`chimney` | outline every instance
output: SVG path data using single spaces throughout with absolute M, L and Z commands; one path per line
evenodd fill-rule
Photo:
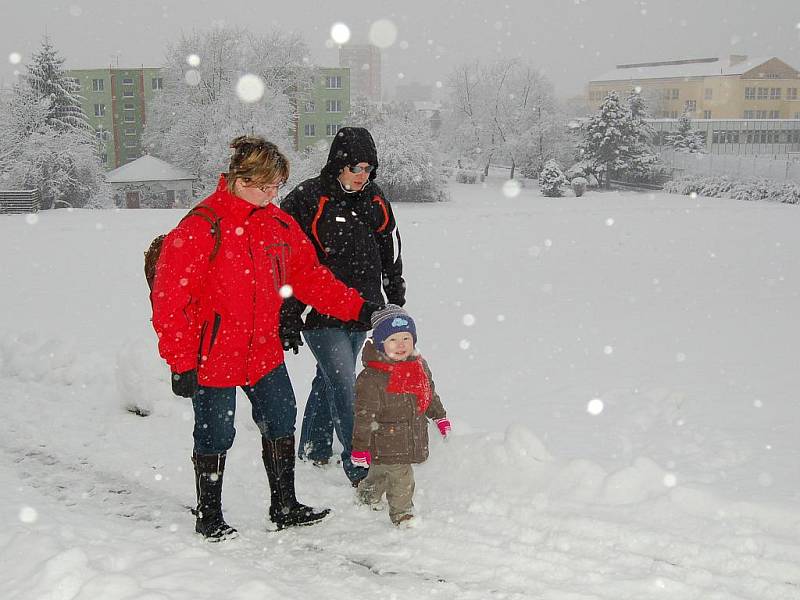
M 732 66 L 744 62 L 748 59 L 748 55 L 732 54 L 729 57 L 729 65 Z

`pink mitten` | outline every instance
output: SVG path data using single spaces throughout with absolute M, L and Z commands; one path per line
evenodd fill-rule
M 368 468 L 371 463 L 371 455 L 369 451 L 355 451 L 355 450 L 351 452 L 351 461 L 353 465 L 359 467 Z
M 434 420 L 439 430 L 442 437 L 447 437 L 451 430 L 451 425 L 449 419 L 445 418 Z

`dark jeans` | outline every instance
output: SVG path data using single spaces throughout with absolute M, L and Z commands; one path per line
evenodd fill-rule
M 285 364 L 281 364 L 252 386 L 241 386 L 251 403 L 252 409 L 252 418 L 259 428 L 263 437 L 271 440 L 294 435 L 296 415 L 296 401 Z M 231 448 L 235 435 L 234 419 L 236 406 L 236 387 L 221 388 L 200 386 L 192 401 L 195 417 L 194 432 L 194 452 L 198 454 L 218 454 L 226 452 Z
M 298 454 L 300 458 L 324 461 L 332 456 L 333 430 L 343 447 L 341 457 L 344 470 L 351 481 L 361 480 L 366 474 L 366 469 L 354 466 L 350 458 L 354 418 L 355 378 L 356 360 L 366 338 L 366 332 L 332 328 L 305 330 L 303 335 L 317 362 L 316 376 L 313 380 L 303 419 Z

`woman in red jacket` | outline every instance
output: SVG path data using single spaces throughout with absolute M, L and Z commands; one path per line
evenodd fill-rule
M 159 337 L 159 352 L 171 367 L 173 392 L 192 399 L 195 419 L 193 459 L 197 494 L 196 531 L 214 542 L 237 534 L 223 519 L 221 497 L 226 452 L 233 444 L 236 387 L 241 387 L 251 402 L 253 418 L 262 433 L 263 458 L 271 491 L 269 517 L 280 528 L 314 523 L 328 515 L 328 509 L 317 511 L 296 501 L 294 486 L 294 441 L 296 401 L 284 362 L 282 345 L 278 335 L 279 314 L 283 298 L 293 295 L 321 312 L 345 321 L 367 321 L 377 306 L 362 299 L 358 292 L 337 280 L 328 269 L 320 265 L 310 242 L 294 220 L 271 203 L 289 175 L 289 164 L 275 145 L 260 138 L 242 136 L 230 142 L 233 150 L 228 173 L 221 177 L 217 189 L 186 217 L 164 238 L 152 289 L 153 325 Z

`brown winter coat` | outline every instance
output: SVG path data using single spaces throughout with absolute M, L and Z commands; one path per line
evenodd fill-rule
M 431 402 L 424 414 L 420 414 L 417 408 L 417 397 L 412 394 L 388 393 L 386 389 L 389 379 L 389 373 L 366 366 L 371 361 L 392 362 L 388 357 L 376 350 L 372 340 L 367 340 L 362 353 L 362 362 L 365 366 L 356 379 L 355 418 L 352 448 L 359 451 L 369 450 L 374 464 L 408 464 L 424 462 L 428 456 L 429 448 L 427 419 L 445 419 L 446 413 L 436 392 L 431 374 L 427 364 L 420 356 L 424 370 L 430 382 L 432 393 Z

